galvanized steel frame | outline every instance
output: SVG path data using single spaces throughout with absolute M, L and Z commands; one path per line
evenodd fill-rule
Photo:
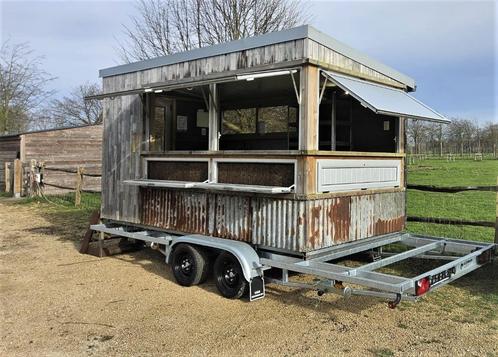
M 258 251 L 245 242 L 200 235 L 189 235 L 181 236 L 153 230 L 145 230 L 137 227 L 114 224 L 99 224 L 90 226 L 95 231 L 141 240 L 156 245 L 164 245 L 164 250 L 159 249 L 166 257 L 167 262 L 175 244 L 181 243 L 194 244 L 228 251 L 235 255 L 241 264 L 246 281 L 258 276 L 264 277 L 264 270 L 272 268 L 282 269 L 282 279 L 267 279 L 268 281 L 293 287 L 316 289 L 321 293 L 328 292 L 338 293 L 345 296 L 356 295 L 368 296 L 392 300 L 390 306 L 394 306 L 402 300 L 416 300 L 415 286 L 418 280 L 451 270 L 449 277 L 431 286 L 431 290 L 441 287 L 482 266 L 486 262 L 479 262 L 478 257 L 490 250 L 489 258 L 492 259 L 496 245 L 492 244 L 424 236 L 405 233 L 395 233 L 340 245 L 308 255 L 307 259 L 262 250 Z M 414 277 L 409 278 L 373 271 L 410 258 L 424 258 L 428 257 L 443 258 L 445 253 L 464 255 L 458 257 L 452 256 L 448 263 Z M 382 259 L 354 268 L 326 262 L 379 248 L 379 252 L 382 256 L 382 247 L 393 243 L 401 243 L 413 248 L 397 254 L 388 254 Z M 311 275 L 322 278 L 319 282 L 311 284 L 289 281 L 288 271 Z M 344 287 L 342 283 L 349 283 L 367 287 L 367 290 Z
M 286 271 L 293 271 L 325 278 L 325 282 L 318 285 L 330 285 L 333 289 L 336 282 L 345 282 L 365 286 L 374 290 L 368 292 L 368 295 L 384 298 L 388 296 L 401 300 L 416 300 L 415 285 L 420 279 L 436 275 L 450 270 L 454 271 L 448 278 L 431 287 L 432 290 L 447 284 L 476 269 L 483 265 L 478 262 L 478 257 L 487 251 L 496 249 L 494 244 L 458 240 L 401 233 L 395 233 L 340 245 L 309 256 L 307 260 L 268 253 L 260 261 L 264 265 L 285 270 L 281 283 L 287 285 Z M 411 258 L 425 258 L 432 257 L 438 259 L 449 258 L 450 262 L 412 278 L 403 277 L 376 272 L 374 270 Z M 354 254 L 380 248 L 391 243 L 401 243 L 413 248 L 401 253 L 388 254 L 384 258 L 356 268 L 349 268 L 341 265 L 325 262 L 347 257 Z M 366 295 L 362 292 L 352 289 L 341 291 L 346 295 Z M 457 254 L 463 254 L 463 256 L 445 256 L 444 253 Z

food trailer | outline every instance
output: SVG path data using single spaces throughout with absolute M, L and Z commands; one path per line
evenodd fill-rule
M 178 283 L 187 286 L 200 284 L 213 272 L 220 294 L 230 298 L 239 298 L 248 291 L 251 301 L 264 296 L 265 270 L 280 269 L 281 277 L 265 280 L 293 286 L 309 287 L 319 291 L 373 296 L 388 299 L 393 307 L 403 299 L 413 300 L 428 291 L 452 281 L 491 260 L 494 245 L 408 234 L 404 231 L 406 218 L 405 123 L 407 117 L 447 124 L 446 118 L 410 95 L 417 88 L 413 79 L 357 51 L 310 26 L 303 26 L 101 70 L 104 94 L 94 97 L 104 102 L 104 127 L 101 223 L 91 227 L 96 231 L 143 241 L 164 253 Z M 413 257 L 445 259 L 445 264 L 411 279 L 377 271 L 391 264 Z M 339 264 L 337 260 L 365 251 L 376 251 L 376 261 L 354 268 Z M 321 279 L 317 284 L 309 285 L 289 280 L 289 272 L 310 274 Z M 405 250 L 390 253 L 382 248 L 393 243 L 404 245 Z M 364 289 L 352 288 L 346 284 L 360 285 Z

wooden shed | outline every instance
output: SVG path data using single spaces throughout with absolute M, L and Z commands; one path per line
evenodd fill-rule
M 0 136 L 0 182 L 2 190 L 5 186 L 5 162 L 13 162 L 16 158 L 21 160 L 25 166 L 29 165 L 30 161 L 34 160 L 45 165 L 46 169 L 44 173 L 44 194 L 56 194 L 66 192 L 75 187 L 75 176 L 72 172 L 79 166 L 85 168 L 86 172 L 96 174 L 101 174 L 103 125 L 89 125 L 77 127 L 63 128 L 29 132 L 7 136 Z M 84 188 L 93 191 L 100 191 L 101 184 L 99 177 L 86 177 L 84 183 Z
M 445 118 L 408 94 L 416 89 L 414 80 L 309 26 L 300 27 L 102 70 L 103 83 L 104 123 L 102 198 L 102 217 L 107 221 L 183 234 L 193 233 L 248 242 L 256 247 L 301 254 L 347 242 L 403 230 L 405 223 L 405 121 L 407 117 L 445 122 Z

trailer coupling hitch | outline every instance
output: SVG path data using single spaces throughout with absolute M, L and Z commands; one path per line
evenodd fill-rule
M 399 294 L 396 294 L 396 299 L 393 301 L 389 301 L 388 303 L 388 307 L 391 309 L 395 309 L 397 306 L 401 301 L 401 294 L 397 293 Z

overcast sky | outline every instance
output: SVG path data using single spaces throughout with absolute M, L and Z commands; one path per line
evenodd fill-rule
M 326 33 L 414 78 L 418 84 L 415 96 L 449 117 L 463 117 L 482 121 L 497 121 L 497 98 L 496 84 L 498 80 L 496 68 L 497 48 L 497 5 L 494 1 L 308 1 L 312 18 L 311 24 Z M 28 42 L 36 53 L 45 56 L 44 68 L 58 79 L 52 84 L 60 96 L 66 94 L 71 88 L 81 83 L 98 81 L 98 70 L 118 64 L 119 59 L 115 49 L 116 39 L 122 37 L 122 24 L 129 23 L 129 15 L 135 12 L 133 1 L 0 1 L 1 41 L 9 39 L 11 43 Z

